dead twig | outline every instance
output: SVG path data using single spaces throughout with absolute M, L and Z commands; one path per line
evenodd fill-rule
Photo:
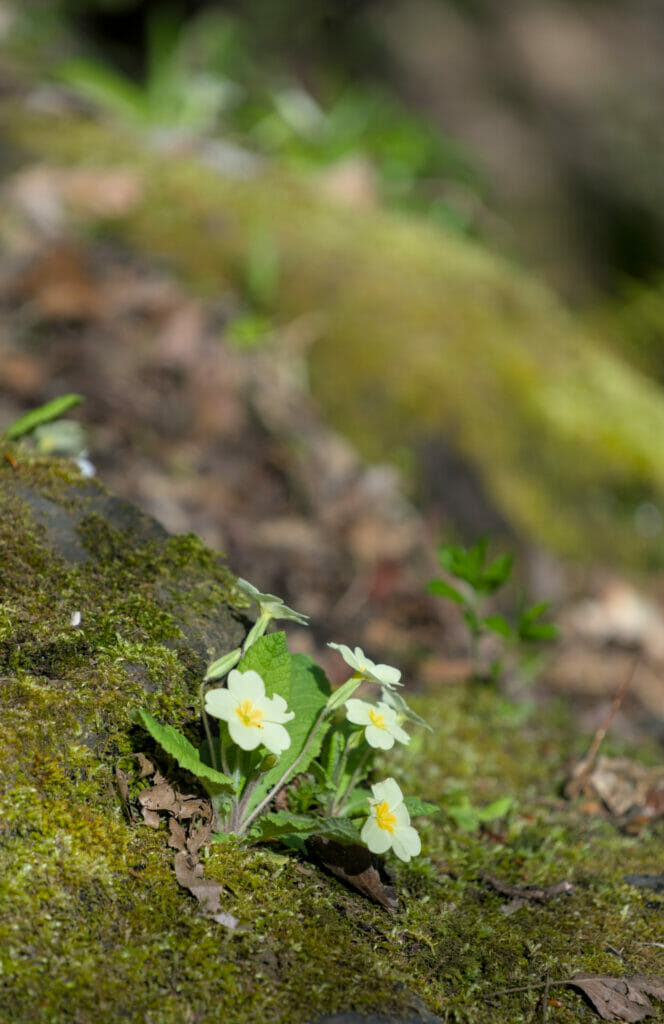
M 608 711 L 600 725 L 596 731 L 586 756 L 580 760 L 573 770 L 572 777 L 565 787 L 565 795 L 571 799 L 576 798 L 581 792 L 594 766 L 600 746 L 624 698 L 627 691 L 633 680 L 640 661 L 640 655 L 638 654 L 633 663 L 630 671 L 620 686 Z

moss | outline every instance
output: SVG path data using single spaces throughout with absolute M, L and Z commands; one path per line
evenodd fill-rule
M 223 883 L 222 907 L 241 921 L 235 933 L 201 916 L 193 899 L 176 884 L 166 832 L 125 821 L 114 785 L 114 766 L 132 764 L 131 751 L 149 749 L 149 739 L 128 722 L 127 710 L 138 703 L 195 734 L 196 656 L 180 629 L 177 609 L 183 601 L 206 615 L 228 585 L 229 571 L 193 537 L 134 544 L 115 525 L 90 516 L 69 489 L 80 482 L 61 466 L 26 460 L 3 481 L 0 547 L 4 567 L 0 627 L 2 650 L 0 737 L 4 786 L 0 806 L 0 900 L 7 911 L 0 922 L 0 998 L 15 1024 L 47 1019 L 50 1024 L 115 1024 L 123 1020 L 164 1024 L 271 1021 L 298 1024 L 340 1010 L 413 1012 L 419 1000 L 448 1021 L 532 1021 L 539 989 L 486 999 L 495 990 L 538 982 L 548 970 L 555 981 L 581 970 L 611 973 L 661 972 L 660 914 L 650 895 L 624 884 L 624 874 L 659 871 L 662 826 L 633 838 L 558 798 L 566 762 L 587 748 L 563 704 L 513 705 L 487 686 L 458 685 L 418 699 L 417 708 L 435 728 L 435 734 L 416 733 L 409 747 L 395 751 L 388 764 L 406 789 L 441 804 L 439 819 L 421 823 L 424 856 L 395 868 L 402 904 L 395 916 L 375 907 L 314 867 L 275 848 L 253 849 L 229 843 L 211 847 L 205 873 Z M 56 553 L 18 495 L 35 487 L 35 479 L 79 515 L 84 540 L 104 557 L 70 564 Z M 506 916 L 502 898 L 482 880 L 485 872 L 514 884 L 574 881 L 574 892 L 542 906 L 530 904 Z M 461 791 L 476 805 L 510 793 L 515 801 L 507 820 L 484 832 L 462 832 L 444 811 Z M 579 996 L 556 989 L 564 1004 L 555 1019 L 574 1021 L 582 1010 Z M 73 631 L 67 624 L 70 609 L 82 609 L 83 627 Z M 661 753 L 654 747 L 638 754 L 656 761 Z M 628 748 L 607 745 L 607 752 L 628 753 Z

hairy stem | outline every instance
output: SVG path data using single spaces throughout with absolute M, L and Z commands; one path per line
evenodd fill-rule
M 203 723 L 213 768 L 218 771 L 218 766 L 215 747 L 213 742 L 209 719 L 204 707 L 206 682 L 203 680 L 200 685 L 199 692 Z
M 263 799 L 242 824 L 240 834 L 243 834 L 252 823 L 269 804 L 275 796 L 303 761 L 311 746 L 317 733 L 319 728 L 328 712 L 327 707 L 324 707 L 320 713 L 314 724 L 307 740 L 302 750 L 296 759 L 289 767 L 278 781 L 269 791 Z
M 355 786 L 372 752 L 371 748 L 367 745 L 367 749 L 357 766 L 351 778 L 343 796 L 337 806 L 336 803 L 336 797 L 332 804 L 332 809 L 336 809 L 336 816 L 340 815 L 347 800 Z

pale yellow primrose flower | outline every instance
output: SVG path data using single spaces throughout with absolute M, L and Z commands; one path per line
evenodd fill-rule
M 410 741 L 410 736 L 399 726 L 397 712 L 386 703 L 379 701 L 377 705 L 355 698 L 351 698 L 345 702 L 348 720 L 353 724 L 365 726 L 365 738 L 368 744 L 373 747 L 388 750 L 393 747 L 395 740 L 407 745 Z
M 370 814 L 362 829 L 361 838 L 370 851 L 377 854 L 383 854 L 391 847 L 400 859 L 406 862 L 421 852 L 421 843 L 418 833 L 410 824 L 410 816 L 403 802 L 403 795 L 394 778 L 389 778 L 372 786 L 373 798 L 369 798 Z
M 264 681 L 256 671 L 252 670 L 243 673 L 233 669 L 228 676 L 227 688 L 210 689 L 205 696 L 205 709 L 208 714 L 227 722 L 231 739 L 244 750 L 252 750 L 262 744 L 273 754 L 279 755 L 290 746 L 291 738 L 283 724 L 294 719 L 294 713 L 286 710 L 286 701 L 278 694 L 270 698 L 266 697 Z
M 309 617 L 293 610 L 286 606 L 280 598 L 274 595 L 261 593 L 257 588 L 242 578 L 238 578 L 236 582 L 237 589 L 258 606 L 260 614 L 270 618 L 291 620 L 303 625 L 307 624 Z
M 379 684 L 389 689 L 400 684 L 401 673 L 399 669 L 383 664 L 376 664 L 366 657 L 362 649 L 357 646 L 353 652 L 345 645 L 331 642 L 327 645 L 339 651 L 344 660 L 355 672 L 357 676 Z

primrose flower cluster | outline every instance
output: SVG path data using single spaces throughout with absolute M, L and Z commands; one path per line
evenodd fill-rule
M 421 853 L 420 838 L 410 822 L 410 812 L 431 814 L 436 808 L 413 797 L 405 798 L 395 778 L 389 777 L 366 788 L 374 755 L 411 741 L 402 723 L 407 720 L 429 727 L 407 704 L 396 689 L 402 685 L 399 669 L 369 660 L 361 649 L 330 642 L 352 671 L 349 679 L 334 692 L 322 672 L 306 655 L 290 655 L 283 633 L 265 633 L 273 618 L 307 624 L 307 617 L 289 608 L 276 596 L 262 593 L 241 578 L 237 584 L 238 593 L 258 607 L 258 617 L 242 646 L 217 659 L 208 669 L 200 689 L 206 740 L 198 752 L 174 730 L 159 725 L 144 711 L 139 719 L 167 751 L 198 776 L 212 798 L 220 838 L 229 833 L 255 841 L 278 839 L 293 846 L 309 835 L 324 835 L 346 842 L 362 841 L 376 855 L 391 850 L 404 862 Z M 381 691 L 375 702 L 353 696 L 361 685 L 377 686 Z M 219 721 L 218 734 L 213 736 L 209 718 Z M 206 685 L 224 678 L 226 683 L 207 690 Z M 284 790 L 277 812 L 274 798 Z M 187 743 L 185 762 L 182 744 Z

